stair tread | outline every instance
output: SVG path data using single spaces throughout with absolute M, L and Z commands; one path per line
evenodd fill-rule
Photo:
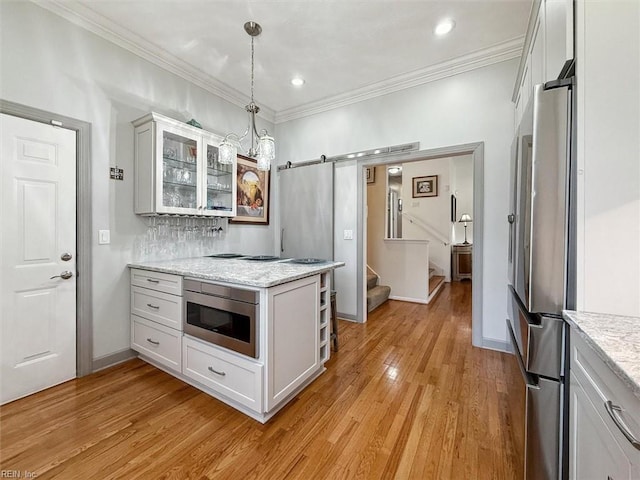
M 374 274 L 369 273 L 368 275 L 367 273 L 367 288 L 368 290 L 375 287 L 377 285 L 378 281 L 378 276 Z
M 391 290 L 390 286 L 381 285 L 377 285 L 367 291 L 367 311 L 370 312 L 379 306 L 387 300 L 390 294 Z

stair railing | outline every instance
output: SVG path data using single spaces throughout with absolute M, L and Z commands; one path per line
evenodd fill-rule
M 411 223 L 419 227 L 429 235 L 437 240 L 441 242 L 446 246 L 450 245 L 450 240 L 442 234 L 434 227 L 430 225 L 422 220 L 408 213 L 402 212 L 403 217 L 404 217 Z
M 367 264 L 367 270 L 371 272 L 373 274 L 379 279 L 381 278 L 379 274 L 375 271 Z

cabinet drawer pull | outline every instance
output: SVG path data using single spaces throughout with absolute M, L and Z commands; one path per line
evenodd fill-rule
M 152 340 L 151 338 L 147 338 L 146 341 L 154 345 L 159 346 L 160 344 L 160 342 Z
M 221 372 L 214 369 L 210 366 L 209 365 L 208 370 L 211 371 L 211 372 L 221 376 L 226 376 L 226 374 L 225 372 Z
M 159 283 L 159 280 L 150 278 L 145 279 L 149 282 L 154 283 Z
M 152 308 L 157 310 L 161 307 L 148 303 L 147 302 L 147 306 L 150 308 Z
M 619 406 L 615 405 L 609 400 L 607 400 L 604 405 L 607 412 L 613 421 L 621 432 L 625 437 L 636 449 L 640 450 L 640 440 L 636 439 L 633 435 L 620 417 L 619 418 L 618 412 L 622 412 L 624 410 Z

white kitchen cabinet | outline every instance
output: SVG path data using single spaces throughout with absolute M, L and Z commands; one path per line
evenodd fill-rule
M 143 356 L 174 371 L 181 371 L 182 359 L 182 317 L 183 313 L 182 302 L 182 276 L 136 269 L 131 269 L 131 348 Z
M 319 349 L 320 361 L 324 363 L 329 360 L 330 356 L 331 326 L 330 327 L 331 317 L 331 311 L 330 307 L 331 303 L 331 275 L 329 271 L 320 275 L 320 300 L 319 323 Z
M 575 480 L 604 479 L 629 480 L 640 478 L 640 452 L 623 433 L 622 428 L 636 438 L 640 438 L 640 401 L 572 328 L 571 337 L 571 352 L 570 411 L 569 467 L 570 479 Z M 622 426 L 618 426 L 606 408 L 607 401 L 618 407 L 619 411 L 613 412 Z
M 182 332 L 162 325 L 138 316 L 132 314 L 131 319 L 132 332 L 131 335 L 131 348 L 142 355 L 155 361 L 173 370 L 177 371 L 181 371 L 181 350 Z
M 177 330 L 182 330 L 181 320 L 182 302 L 182 297 L 140 287 L 131 286 L 131 313 L 140 316 L 147 318 L 155 322 Z
M 134 161 L 135 191 L 134 210 L 136 214 L 145 215 L 165 214 L 195 216 L 227 216 L 232 217 L 236 215 L 236 165 L 223 165 L 219 163 L 218 147 L 222 137 L 191 126 L 156 113 L 151 113 L 133 122 L 135 129 L 135 157 Z
M 266 411 L 271 411 L 322 369 L 320 350 L 320 310 L 321 306 L 320 287 L 320 276 L 317 275 L 284 284 L 268 289 L 268 300 L 266 355 L 267 368 L 266 383 Z
M 216 392 L 247 407 L 256 412 L 262 413 L 262 380 L 263 366 L 259 362 L 234 354 L 223 349 L 185 335 L 183 342 L 183 374 Z
M 573 59 L 574 55 L 573 0 L 544 0 L 544 7 L 545 36 L 544 43 L 544 63 L 545 81 L 549 81 L 557 78 L 567 60 Z
M 526 107 L 535 85 L 557 79 L 566 61 L 573 58 L 573 5 L 572 0 L 536 0 L 532 9 L 522 55 L 512 98 L 515 104 L 515 128 L 519 125 L 523 113 Z

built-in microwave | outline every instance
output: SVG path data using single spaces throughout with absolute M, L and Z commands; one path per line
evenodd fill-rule
M 254 358 L 258 358 L 259 292 L 251 290 L 237 288 L 191 279 L 185 279 L 183 289 L 183 300 L 184 304 L 183 327 L 184 333 L 211 343 Z

